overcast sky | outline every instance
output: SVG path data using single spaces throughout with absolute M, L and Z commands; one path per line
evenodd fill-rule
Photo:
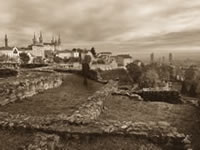
M 192 49 L 198 51 L 200 46 L 200 0 L 0 0 L 0 33 L 1 39 L 0 43 L 2 46 L 3 42 L 4 34 L 7 33 L 9 38 L 10 45 L 26 45 L 31 43 L 34 32 L 39 33 L 39 31 L 43 31 L 44 40 L 47 41 L 51 40 L 52 35 L 61 34 L 63 44 L 65 48 L 80 47 L 89 47 L 94 46 L 101 50 L 126 51 L 170 50 L 175 49 L 178 51 L 186 50 L 188 51 Z

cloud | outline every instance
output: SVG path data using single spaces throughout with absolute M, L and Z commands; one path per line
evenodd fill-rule
M 9 37 L 10 43 L 14 45 L 25 45 L 30 44 L 34 32 L 43 31 L 45 40 L 49 41 L 53 34 L 56 35 L 60 33 L 62 38 L 63 43 L 66 47 L 79 46 L 90 47 L 94 45 L 103 50 L 118 50 L 149 49 L 149 45 L 153 48 L 168 47 L 172 46 L 168 44 L 173 44 L 176 48 L 187 42 L 192 46 L 197 46 L 196 40 L 191 40 L 199 36 L 194 31 L 199 31 L 200 22 L 198 19 L 200 16 L 200 2 L 197 0 L 172 0 L 174 1 L 166 0 L 115 0 L 55 0 L 19 0 L 15 1 L 11 0 L 0 0 L 1 4 L 0 9 L 0 34 L 3 38 L 4 33 L 8 33 Z M 184 36 L 181 39 L 175 40 L 176 34 Z M 193 38 L 184 33 L 193 33 Z M 171 41 L 177 41 L 177 44 Z

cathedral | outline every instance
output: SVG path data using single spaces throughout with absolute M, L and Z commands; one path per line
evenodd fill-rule
M 47 43 L 43 41 L 43 36 L 41 31 L 40 34 L 38 38 L 37 38 L 35 34 L 34 35 L 32 40 L 33 42 L 30 46 L 29 44 L 29 48 L 33 51 L 32 52 L 31 51 L 32 55 L 42 57 L 44 58 L 45 57 L 45 53 L 46 51 L 50 51 L 54 52 L 62 50 L 61 49 L 61 41 L 60 34 L 57 39 L 53 37 L 52 38 L 51 42 Z

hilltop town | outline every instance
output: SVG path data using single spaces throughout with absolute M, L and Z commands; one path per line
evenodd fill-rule
M 9 40 L 7 35 L 5 35 L 5 40 L 4 38 L 5 46 L 1 47 L 0 48 L 0 55 L 2 58 L 5 57 L 5 60 L 0 61 L 3 62 L 22 63 L 22 61 L 20 61 L 20 54 L 22 53 L 28 56 L 29 58 L 27 62 L 26 61 L 27 64 L 40 63 L 52 64 L 53 63 L 73 63 L 75 67 L 76 66 L 79 65 L 81 56 L 82 58 L 86 55 L 90 55 L 92 59 L 91 63 L 95 65 L 99 64 L 99 68 L 100 67 L 105 70 L 107 69 L 116 68 L 119 66 L 121 67 L 125 67 L 128 63 L 131 63 L 133 59 L 130 55 L 123 54 L 121 55 L 113 56 L 111 52 L 102 52 L 96 53 L 95 49 L 93 48 L 92 47 L 89 51 L 88 49 L 74 48 L 72 50 L 66 49 L 62 47 L 61 38 L 59 34 L 58 38 L 52 37 L 52 40 L 49 42 L 44 42 L 42 33 L 41 31 L 39 37 L 38 37 L 34 34 L 31 44 L 25 47 L 13 47 L 9 45 Z M 8 57 L 7 59 L 6 61 L 6 57 Z

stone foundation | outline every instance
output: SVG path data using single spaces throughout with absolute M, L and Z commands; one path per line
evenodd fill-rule
M 145 101 L 161 101 L 170 103 L 174 104 L 178 104 L 182 103 L 180 93 L 177 91 L 143 91 L 136 93 L 141 96 Z
M 185 150 L 189 150 L 191 147 L 191 142 L 188 140 L 187 135 L 178 132 L 176 128 L 172 127 L 169 123 L 161 121 L 159 122 L 141 122 L 123 121 L 123 122 L 112 120 L 98 120 L 98 117 L 104 109 L 104 102 L 109 94 L 116 90 L 117 86 L 116 82 L 111 81 L 102 88 L 93 95 L 89 97 L 87 102 L 81 105 L 78 110 L 74 112 L 71 116 L 67 116 L 64 114 L 53 116 L 45 116 L 41 117 L 24 115 L 14 115 L 7 113 L 0 113 L 0 127 L 6 129 L 14 129 L 27 130 L 37 132 L 42 132 L 40 134 L 36 134 L 33 143 L 21 148 L 28 150 L 44 149 L 46 148 L 51 150 L 57 149 L 61 149 L 66 148 L 61 144 L 60 146 L 60 135 L 68 136 L 69 135 L 78 139 L 81 137 L 92 137 L 94 138 L 98 136 L 104 137 L 105 136 L 127 136 L 144 139 L 156 144 L 168 147 L 170 149 Z M 5 87 L 1 89 L 4 96 L 9 95 L 8 103 L 17 100 L 16 95 L 22 98 L 36 94 L 36 93 L 47 89 L 56 87 L 62 84 L 62 77 L 52 73 L 48 76 L 43 77 L 43 76 L 32 80 L 16 81 L 7 87 L 13 87 L 7 90 Z M 7 104 L 4 98 L 3 104 Z M 23 91 L 20 95 L 19 93 Z M 10 95 L 14 95 L 13 97 Z
M 104 102 L 107 96 L 113 92 L 115 90 L 116 90 L 117 83 L 113 81 L 110 81 L 108 84 L 103 87 L 98 91 L 94 94 L 88 98 L 88 101 L 80 106 L 78 110 L 73 113 L 70 117 L 67 117 L 63 114 L 60 115 L 60 119 L 61 118 L 65 120 L 69 121 L 72 123 L 79 124 L 83 124 L 91 122 L 91 120 L 93 120 L 97 119 L 99 115 L 100 115 L 103 110 L 104 106 Z
M 18 79 L 18 78 L 10 80 L 5 81 L 0 83 L 0 105 L 5 105 L 15 101 L 23 99 L 27 97 L 30 97 L 38 93 L 48 89 L 59 87 L 62 83 L 62 78 L 63 76 L 59 74 L 53 73 L 44 74 L 44 76 L 42 73 L 37 76 L 26 78 L 23 79 L 23 78 Z
M 191 142 L 187 135 L 178 132 L 176 128 L 171 126 L 169 123 L 161 121 L 157 122 L 149 121 L 151 122 L 141 122 L 123 121 L 123 122 L 112 120 L 103 120 L 93 121 L 88 124 L 83 125 L 82 123 L 76 124 L 72 124 L 63 120 L 56 120 L 60 117 L 53 117 L 49 116 L 43 117 L 34 117 L 22 115 L 13 115 L 6 113 L 0 113 L 0 127 L 5 129 L 18 129 L 37 132 L 42 132 L 47 134 L 37 135 L 36 134 L 36 138 L 42 138 L 39 143 L 37 139 L 37 141 L 27 147 L 31 148 L 36 148 L 41 147 L 41 143 L 43 143 L 43 146 L 50 146 L 54 147 L 56 146 L 60 146 L 58 141 L 60 135 L 69 136 L 75 137 L 79 139 L 82 137 L 86 137 L 107 136 L 127 136 L 136 138 L 143 139 L 150 141 L 153 143 L 169 149 L 185 150 L 189 150 L 191 147 Z

